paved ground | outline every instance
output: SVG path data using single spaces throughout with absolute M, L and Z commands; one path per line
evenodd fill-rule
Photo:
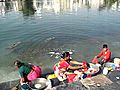
M 114 71 L 110 72 L 107 76 L 101 74 L 93 77 L 91 78 L 87 78 L 83 80 L 75 81 L 77 82 L 61 85 L 57 86 L 51 89 L 52 90 L 120 90 L 120 70 L 116 70 L 118 71 Z M 8 87 L 12 87 L 16 85 L 17 82 L 18 84 L 18 80 L 14 81 L 13 81 L 0 84 L 0 90 L 11 90 L 9 89 L 8 88 Z
M 90 79 L 86 79 L 79 81 L 69 84 L 68 84 L 65 86 L 59 86 L 55 88 L 58 90 L 120 90 L 120 72 L 119 70 L 115 71 L 110 72 L 107 76 L 100 74 L 102 75 L 98 75 Z M 118 77 L 119 77 L 119 78 L 115 78 Z

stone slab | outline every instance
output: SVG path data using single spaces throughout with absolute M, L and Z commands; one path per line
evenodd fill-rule
M 88 89 L 90 89 L 92 87 L 101 87 L 112 84 L 113 82 L 105 76 L 103 75 L 98 75 L 91 78 L 87 78 L 79 81 Z

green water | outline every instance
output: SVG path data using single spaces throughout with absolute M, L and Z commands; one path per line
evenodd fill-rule
M 14 79 L 18 78 L 18 74 L 14 67 L 13 62 L 17 59 L 24 60 L 41 66 L 43 70 L 47 70 L 48 71 L 52 70 L 53 65 L 59 60 L 59 58 L 60 54 L 56 59 L 56 55 L 50 56 L 48 53 L 52 51 L 60 52 L 73 50 L 72 58 L 77 60 L 80 61 L 87 60 L 89 63 L 93 58 L 93 57 L 99 53 L 102 47 L 102 43 L 106 43 L 110 46 L 109 47 L 112 52 L 112 57 L 119 57 L 120 55 L 120 33 L 120 18 L 120 1 L 118 0 L 36 0 L 26 0 L 22 2 L 18 0 L 18 1 L 13 0 L 15 1 L 7 2 L 0 2 L 0 80 L 3 81 Z M 11 48 L 15 42 L 15 44 L 17 44 L 15 47 Z M 16 43 L 21 42 L 18 44 Z

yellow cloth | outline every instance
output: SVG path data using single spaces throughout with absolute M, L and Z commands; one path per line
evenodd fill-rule
M 55 74 L 52 74 L 48 75 L 47 79 L 50 79 L 57 78 Z

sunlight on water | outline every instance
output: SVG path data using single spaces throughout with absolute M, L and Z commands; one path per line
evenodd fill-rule
M 67 51 L 71 51 L 71 55 L 73 59 L 80 61 L 86 60 L 91 63 L 92 58 L 100 52 L 103 43 L 107 43 L 111 49 L 113 57 L 120 56 L 120 38 L 119 34 L 120 22 L 119 18 L 120 16 L 120 0 L 24 0 L 22 3 L 21 0 L 14 0 L 9 2 L 0 2 L 0 73 L 0 78 L 1 82 L 15 79 L 19 78 L 17 73 L 14 69 L 13 63 L 16 58 L 22 59 L 20 60 L 31 62 L 40 66 L 41 66 L 43 70 L 52 71 L 53 69 L 53 65 L 59 60 L 61 53 Z

